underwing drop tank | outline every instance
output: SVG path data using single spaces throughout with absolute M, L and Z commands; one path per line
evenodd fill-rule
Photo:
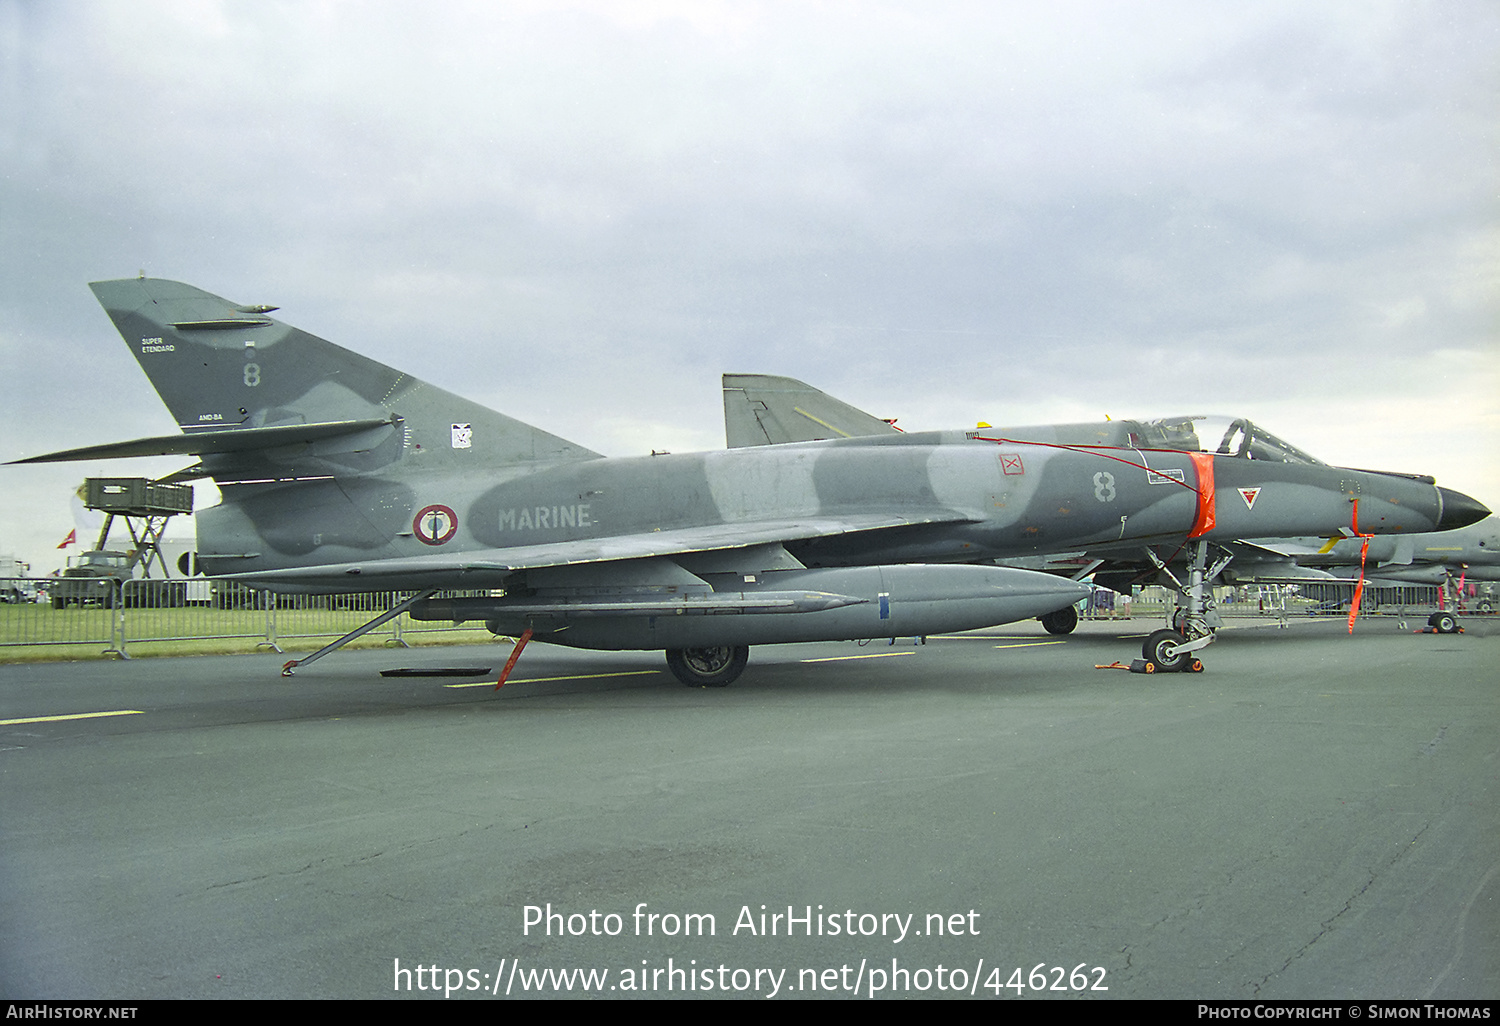
M 482 621 L 497 635 L 517 635 L 530 628 L 535 639 L 578 648 L 642 650 L 906 637 L 975 629 L 1041 616 L 1084 600 L 1091 590 L 1085 585 L 1042 573 L 998 567 L 970 565 L 889 565 L 868 567 L 773 571 L 755 575 L 755 580 L 695 592 L 664 589 L 629 592 L 592 592 L 476 598 L 428 599 L 409 610 L 413 620 Z

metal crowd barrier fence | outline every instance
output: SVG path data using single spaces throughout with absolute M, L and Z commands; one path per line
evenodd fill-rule
M 19 658 L 23 649 L 79 658 L 102 653 L 128 657 L 132 648 L 147 652 L 206 652 L 270 648 L 281 652 L 283 643 L 343 636 L 408 597 L 409 593 L 381 593 L 331 596 L 277 595 L 244 586 L 199 578 L 165 581 L 92 579 L 85 585 L 65 578 L 0 579 L 0 660 Z M 365 637 L 408 648 L 411 643 L 482 643 L 496 639 L 482 625 L 413 621 L 401 615 Z M 484 593 L 454 592 L 457 597 Z
M 1223 618 L 1247 618 L 1268 617 L 1286 621 L 1300 617 L 1347 615 L 1353 592 L 1353 585 L 1314 582 L 1298 586 L 1274 585 L 1220 586 L 1213 588 L 1214 607 Z M 1404 617 L 1439 609 L 1439 588 L 1430 585 L 1366 586 L 1361 601 L 1360 615 Z M 1172 591 L 1154 584 L 1139 589 L 1128 600 L 1120 595 L 1101 601 L 1097 598 L 1088 602 L 1084 615 L 1096 619 L 1144 618 L 1167 618 L 1178 604 Z M 1466 598 L 1461 615 L 1483 615 L 1492 613 L 1500 602 L 1486 593 Z
M 342 637 L 411 594 L 394 592 L 326 596 L 276 595 L 244 586 L 198 578 L 172 581 L 46 578 L 0 578 L 0 660 L 22 658 L 25 650 L 79 658 L 104 653 L 127 657 L 131 646 L 147 652 L 202 652 L 265 648 L 281 651 L 283 643 Z M 1347 614 L 1351 589 L 1312 584 L 1292 591 L 1277 586 L 1214 588 L 1216 608 L 1223 617 L 1275 617 L 1283 621 L 1298 617 Z M 414 621 L 403 614 L 365 636 L 400 647 L 417 642 L 477 644 L 495 640 L 482 625 Z M 1091 619 L 1166 619 L 1176 607 L 1175 596 L 1165 588 L 1148 585 L 1130 596 L 1097 597 L 1085 603 L 1080 614 Z M 1360 615 L 1406 616 L 1438 608 L 1438 588 L 1428 586 L 1366 588 Z M 1497 601 L 1488 593 L 1467 601 L 1463 615 L 1492 613 Z M 442 594 L 459 597 L 489 594 L 465 591 Z
M 50 587 L 54 579 L 32 579 L 0 578 L 0 594 L 6 599 L 0 606 L 0 646 L 31 646 L 76 647 L 81 652 L 98 650 L 99 646 L 105 646 L 105 651 L 119 651 L 118 630 L 120 599 L 117 582 L 106 582 L 95 590 L 95 594 L 66 609 L 56 604 L 68 602 L 61 589 L 55 598 Z

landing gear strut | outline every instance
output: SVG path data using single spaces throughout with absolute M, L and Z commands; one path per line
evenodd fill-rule
M 666 660 L 670 670 L 684 685 L 692 687 L 724 687 L 736 680 L 743 670 L 748 660 L 748 645 L 705 648 L 676 649 L 666 650 Z
M 1203 665 L 1194 654 L 1214 641 L 1215 637 L 1208 615 L 1209 605 L 1207 586 L 1223 569 L 1233 557 L 1225 556 L 1210 569 L 1208 563 L 1210 553 L 1208 543 L 1201 540 L 1193 545 L 1189 565 L 1189 583 L 1185 587 L 1150 549 L 1147 556 L 1174 582 L 1186 601 L 1186 606 L 1179 610 L 1174 622 L 1179 628 L 1159 630 L 1149 636 L 1143 646 L 1142 656 L 1155 666 L 1157 672 L 1202 671 Z
M 1452 574 L 1445 569 L 1442 581 L 1439 586 L 1439 610 L 1431 614 L 1427 621 L 1428 627 L 1438 634 L 1452 634 L 1461 632 L 1458 615 L 1462 602 L 1462 578 L 1455 584 Z M 1446 605 L 1452 608 L 1442 608 Z

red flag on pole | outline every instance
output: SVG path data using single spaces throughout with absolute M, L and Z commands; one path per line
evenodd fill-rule
M 77 544 L 76 529 L 70 531 L 63 541 L 55 547 L 58 549 L 63 549 L 73 544 Z

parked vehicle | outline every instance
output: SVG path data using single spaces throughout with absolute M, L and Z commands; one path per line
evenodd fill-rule
M 69 557 L 67 566 L 59 577 L 51 583 L 51 601 L 54 609 L 62 609 L 71 604 L 113 607 L 120 598 L 123 582 L 133 578 L 130 556 L 124 552 L 105 550 L 93 550 Z
M 9 555 L 0 555 L 0 603 L 24 603 L 37 601 L 39 597 L 39 583 L 28 578 L 29 565 Z

